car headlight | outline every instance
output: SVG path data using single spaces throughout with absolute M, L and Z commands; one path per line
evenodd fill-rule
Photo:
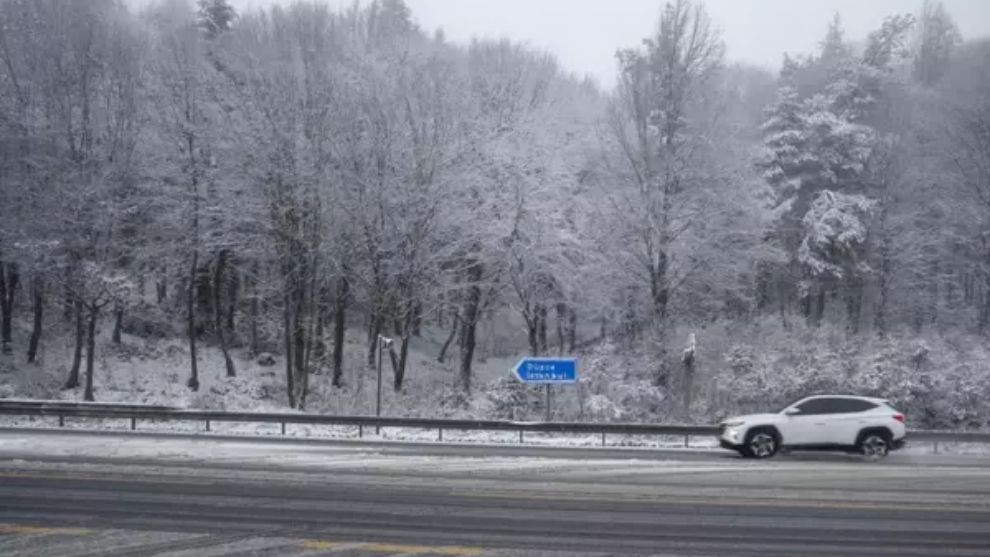
M 733 421 L 723 422 L 723 425 L 729 428 L 738 427 L 744 425 L 745 422 L 741 420 L 735 420 L 737 421 Z

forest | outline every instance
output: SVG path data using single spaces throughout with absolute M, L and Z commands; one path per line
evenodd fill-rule
M 478 364 L 488 358 L 563 354 L 581 357 L 582 386 L 569 419 L 706 421 L 723 412 L 774 405 L 812 392 L 841 391 L 889 397 L 922 427 L 990 428 L 990 40 L 964 38 L 940 2 L 926 0 L 910 13 L 892 14 L 865 38 L 846 38 L 840 16 L 824 22 L 816 51 L 785 55 L 777 73 L 735 62 L 701 0 L 658 1 L 655 33 L 616 46 L 617 83 L 602 84 L 573 75 L 548 53 L 506 40 L 447 41 L 442 31 L 425 32 L 403 0 L 374 0 L 338 10 L 316 0 L 237 13 L 225 0 L 161 0 L 139 9 L 115 0 L 0 0 L 0 382 L 8 381 L 6 397 L 25 394 L 13 378 L 50 374 L 48 397 L 98 398 L 100 353 L 154 338 L 172 339 L 183 350 L 182 388 L 200 390 L 205 358 L 219 358 L 225 378 L 237 378 L 246 354 L 278 357 L 278 403 L 293 409 L 320 409 L 384 357 L 390 389 L 400 398 L 413 385 L 433 390 L 416 359 L 444 369 L 454 410 L 492 417 L 537 415 L 542 400 L 509 378 L 478 375 Z M 434 399 L 415 399 L 404 407 L 407 413 L 431 414 Z M 380 336 L 395 340 L 380 353 Z

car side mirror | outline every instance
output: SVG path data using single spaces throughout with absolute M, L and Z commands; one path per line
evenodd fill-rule
M 801 414 L 801 410 L 797 408 L 789 408 L 784 411 L 785 416 L 786 415 L 791 416 L 799 415 Z

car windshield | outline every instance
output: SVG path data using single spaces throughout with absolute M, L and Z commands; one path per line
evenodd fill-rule
M 781 407 L 778 411 L 774 412 L 778 414 L 783 414 L 786 410 L 794 406 L 803 399 L 798 399 L 800 400 L 794 401 L 789 403 L 783 407 Z

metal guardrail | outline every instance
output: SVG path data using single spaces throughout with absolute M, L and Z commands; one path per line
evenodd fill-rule
M 66 418 L 120 419 L 130 420 L 131 430 L 136 429 L 138 421 L 203 421 L 208 432 L 212 422 L 274 423 L 281 424 L 281 433 L 285 434 L 287 424 L 296 424 L 358 427 L 359 436 L 363 436 L 364 428 L 401 428 L 438 430 L 438 440 L 443 441 L 443 430 L 478 431 L 513 431 L 519 433 L 520 442 L 524 441 L 524 433 L 600 434 L 602 446 L 606 445 L 607 435 L 683 436 L 686 447 L 691 436 L 717 436 L 719 427 L 704 425 L 562 422 L 524 422 L 489 420 L 460 420 L 421 418 L 322 415 L 301 413 L 268 413 L 189 410 L 171 407 L 126 404 L 17 400 L 0 400 L 0 415 L 58 417 L 60 426 L 64 426 Z M 934 443 L 937 451 L 938 443 L 990 443 L 990 432 L 973 432 L 913 430 L 908 432 L 908 440 Z
M 526 422 L 487 420 L 458 420 L 423 418 L 323 415 L 299 413 L 270 413 L 194 410 L 136 405 L 51 401 L 16 401 L 0 400 L 0 415 L 58 417 L 60 426 L 64 426 L 66 418 L 117 419 L 130 420 L 131 430 L 136 429 L 139 421 L 203 421 L 208 432 L 212 422 L 274 423 L 280 424 L 283 435 L 287 424 L 296 424 L 358 427 L 358 437 L 363 436 L 364 428 L 397 428 L 438 430 L 438 440 L 442 441 L 444 430 L 477 431 L 503 431 L 518 432 L 521 443 L 526 433 L 551 433 L 600 434 L 603 447 L 609 435 L 655 435 L 684 437 L 686 446 L 691 436 L 715 436 L 718 430 L 717 426 L 689 425 L 610 424 L 574 422 Z

